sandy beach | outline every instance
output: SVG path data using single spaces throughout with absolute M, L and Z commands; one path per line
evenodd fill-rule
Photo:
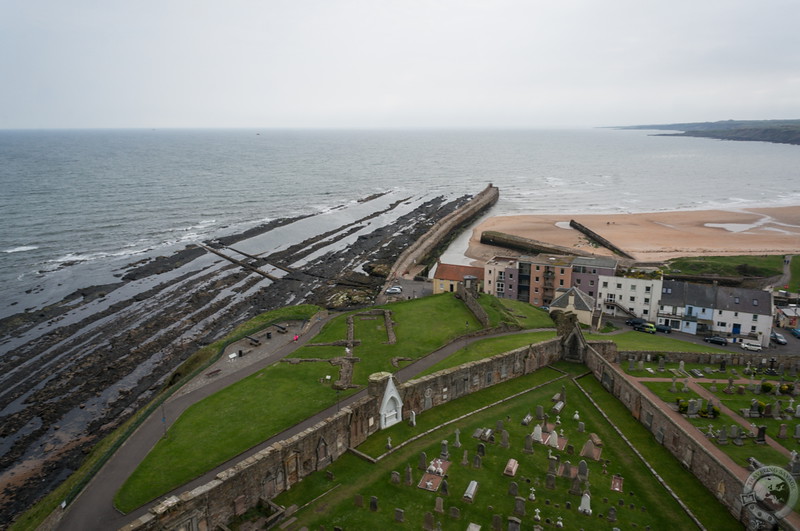
M 473 231 L 466 256 L 474 260 L 474 265 L 480 265 L 494 256 L 519 256 L 519 252 L 486 245 L 480 243 L 481 232 L 496 231 L 605 256 L 614 255 L 608 249 L 592 246 L 584 235 L 569 226 L 570 220 L 575 220 L 624 250 L 641 262 L 656 262 L 682 256 L 740 255 L 747 254 L 800 254 L 800 206 L 785 207 L 746 209 L 732 211 L 718 210 L 661 212 L 651 213 L 587 215 L 523 215 L 491 217 L 480 223 Z

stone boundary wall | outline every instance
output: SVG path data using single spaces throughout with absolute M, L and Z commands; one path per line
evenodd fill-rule
M 490 325 L 490 320 L 488 314 L 478 301 L 471 291 L 467 289 L 463 283 L 458 283 L 457 285 L 456 296 L 463 301 L 466 306 L 481 324 L 485 328 Z
M 414 263 L 423 261 L 447 236 L 451 232 L 459 226 L 477 215 L 497 202 L 499 195 L 499 189 L 490 183 L 484 190 L 479 193 L 465 205 L 446 216 L 432 227 L 428 232 L 403 251 L 391 268 L 388 278 L 392 278 L 403 275 L 410 270 Z
M 380 404 L 383 397 L 383 387 L 370 384 L 367 396 L 342 409 L 337 413 L 292 437 L 274 444 L 218 474 L 215 479 L 193 490 L 164 499 L 147 513 L 123 528 L 127 531 L 147 531 L 181 529 L 215 529 L 262 501 L 270 500 L 310 474 L 325 467 L 378 431 L 380 426 Z M 405 417 L 410 416 L 411 408 L 418 414 L 432 407 L 529 373 L 557 361 L 562 355 L 560 339 L 556 338 L 442 371 L 398 385 L 398 392 L 403 399 Z
M 735 352 L 730 354 L 693 352 L 664 352 L 642 351 L 620 351 L 618 362 L 625 361 L 632 357 L 637 361 L 647 359 L 647 355 L 651 356 L 652 362 L 657 362 L 659 356 L 665 356 L 665 362 L 677 362 L 694 363 L 710 365 L 717 365 L 724 359 L 731 365 L 746 365 L 749 361 L 754 368 L 766 358 L 768 365 L 770 358 L 774 356 L 767 351 L 757 352 Z M 782 355 L 779 357 L 775 356 L 777 360 L 787 370 L 794 366 L 800 374 L 800 356 L 788 356 Z
M 695 428 L 691 428 L 691 433 L 679 425 L 662 409 L 664 405 L 644 393 L 625 377 L 624 373 L 617 366 L 607 359 L 609 351 L 602 355 L 594 349 L 593 343 L 587 351 L 586 363 L 594 375 L 608 391 L 621 401 L 634 417 L 653 433 L 657 440 L 691 472 L 730 512 L 734 517 L 746 523 L 749 513 L 742 511 L 741 494 L 749 471 L 743 468 L 730 470 L 717 457 L 707 450 L 699 439 L 703 434 Z

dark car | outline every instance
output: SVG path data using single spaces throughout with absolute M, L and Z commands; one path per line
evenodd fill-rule
M 646 320 L 639 318 L 634 318 L 626 320 L 625 324 L 634 327 L 642 325 L 646 323 Z
M 779 333 L 773 331 L 771 334 L 771 341 L 772 341 L 780 345 L 786 345 L 787 341 L 783 335 Z
M 718 336 L 711 336 L 704 338 L 705 343 L 706 342 L 721 345 L 726 345 L 728 344 L 728 340 L 726 338 Z
M 668 334 L 671 333 L 672 329 L 669 325 L 661 324 L 656 324 L 655 327 L 656 331 L 666 333 Z
M 793 336 L 799 339 L 800 339 L 800 328 L 793 328 L 795 329 L 791 329 L 790 332 Z

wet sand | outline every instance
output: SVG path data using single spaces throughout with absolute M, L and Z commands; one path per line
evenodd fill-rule
M 569 220 L 575 220 L 624 250 L 641 262 L 658 262 L 682 256 L 704 256 L 786 254 L 800 254 L 800 206 L 732 210 L 718 210 L 659 212 L 653 213 L 582 215 L 529 215 L 499 216 L 488 218 L 474 228 L 466 255 L 480 265 L 494 256 L 519 256 L 519 252 L 481 244 L 480 238 L 482 231 L 496 231 L 605 256 L 613 256 L 612 252 L 604 248 L 592 246 L 583 234 L 569 227 Z

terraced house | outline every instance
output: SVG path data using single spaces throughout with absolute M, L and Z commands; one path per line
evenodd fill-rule
M 763 346 L 768 346 L 773 317 L 773 299 L 770 291 L 692 283 L 681 281 L 663 280 L 657 315 L 658 324 L 666 324 L 675 329 L 684 332 L 699 335 L 718 335 L 728 338 L 734 342 L 745 340 L 755 340 Z

